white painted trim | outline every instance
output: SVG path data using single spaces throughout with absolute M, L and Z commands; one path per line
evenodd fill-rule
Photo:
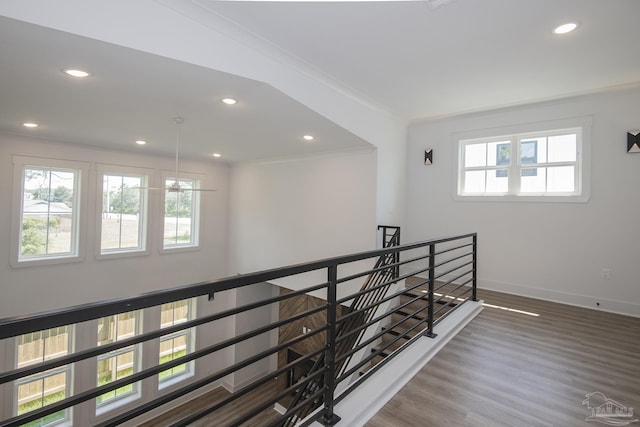
M 636 317 L 640 317 L 640 304 L 626 301 L 621 301 L 604 298 L 600 298 L 565 292 L 550 289 L 536 288 L 524 285 L 507 283 L 488 280 L 480 280 L 477 288 L 490 290 L 542 300 L 607 312 Z
M 482 311 L 482 301 L 473 302 L 468 301 L 434 327 L 434 332 L 438 335 L 434 338 L 423 337 L 385 365 L 343 400 L 335 406 L 335 412 L 342 420 L 335 425 L 340 426 L 358 427 L 362 426 L 372 417 L 426 365 L 451 339 Z M 320 427 L 321 423 L 313 422 L 312 426 Z

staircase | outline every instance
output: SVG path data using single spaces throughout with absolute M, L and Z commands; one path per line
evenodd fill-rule
M 378 353 L 372 361 L 372 366 L 378 363 L 403 345 L 417 334 L 425 332 L 428 313 L 428 283 L 427 279 L 415 276 L 407 279 L 405 283 L 406 290 L 399 296 L 398 301 L 391 316 L 387 327 L 383 328 L 385 334 L 381 336 L 380 343 L 371 350 L 372 353 Z M 434 322 L 443 317 L 457 306 L 457 297 L 459 286 L 436 281 L 434 285 L 436 292 L 434 303 Z

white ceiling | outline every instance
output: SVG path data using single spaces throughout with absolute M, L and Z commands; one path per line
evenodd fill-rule
M 0 17 L 0 56 L 3 60 L 0 75 L 0 132 L 26 135 L 55 140 L 132 151 L 169 155 L 175 154 L 176 138 L 175 117 L 184 117 L 180 130 L 180 157 L 208 158 L 214 161 L 235 162 L 301 156 L 324 152 L 371 147 L 368 143 L 266 84 L 162 57 L 6 18 Z M 69 66 L 90 70 L 93 76 L 83 80 L 68 77 L 61 71 Z M 220 100 L 228 96 L 236 97 L 238 104 L 231 106 L 224 105 Z M 28 121 L 39 123 L 38 129 L 27 129 L 21 125 Z M 312 134 L 317 138 L 310 143 L 303 140 L 304 134 Z M 148 144 L 141 148 L 133 142 L 139 139 L 147 140 Z M 223 155 L 217 160 L 210 157 L 215 151 Z
M 428 2 L 319 3 L 315 2 L 247 2 L 191 0 L 201 13 L 225 19 L 260 45 L 270 47 L 354 97 L 388 112 L 404 122 L 437 118 L 595 92 L 621 86 L 640 84 L 640 57 L 638 53 L 640 0 L 453 0 L 435 8 Z M 145 151 L 171 154 L 175 142 L 172 116 L 185 116 L 181 140 L 183 154 L 199 158 L 218 150 L 231 162 L 367 147 L 366 142 L 266 84 L 110 44 L 0 17 L 0 55 L 3 65 L 0 74 L 0 132 L 33 134 L 46 138 L 139 151 L 131 142 L 142 137 L 150 142 Z M 74 63 L 89 69 L 95 74 L 84 82 L 70 79 L 59 70 Z M 552 34 L 553 27 L 570 19 L 581 24 L 575 32 L 562 37 Z M 18 125 L 28 119 L 42 123 L 36 131 L 25 130 Z M 218 101 L 229 94 L 241 102 L 230 108 Z M 311 144 L 299 140 L 304 133 L 315 133 L 319 138 Z
M 308 3 L 304 2 L 246 2 L 198 0 L 203 6 L 232 20 L 335 79 L 405 120 L 439 117 L 516 105 L 592 92 L 615 86 L 640 82 L 640 65 L 638 21 L 640 17 L 640 0 L 451 0 L 438 7 L 431 7 L 429 2 Z M 580 26 L 576 32 L 563 36 L 553 35 L 552 28 L 569 21 L 579 22 Z

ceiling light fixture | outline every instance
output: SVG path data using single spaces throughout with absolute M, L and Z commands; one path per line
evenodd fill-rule
M 82 70 L 74 69 L 64 69 L 63 72 L 70 76 L 80 78 L 90 77 L 90 73 L 86 71 Z
M 36 123 L 30 122 L 26 122 L 22 124 L 24 125 L 22 126 L 29 128 L 34 128 L 38 127 L 38 124 Z
M 134 142 L 138 145 L 143 145 L 147 144 L 147 141 L 143 140 L 137 140 Z
M 554 33 L 559 35 L 566 34 L 570 32 L 571 32 L 577 28 L 577 23 L 571 22 L 569 22 L 556 27 L 553 31 Z
M 217 153 L 213 153 L 212 156 L 218 158 L 222 157 L 221 156 L 221 154 Z
M 226 98 L 222 99 L 222 102 L 228 105 L 233 105 L 237 103 L 237 100 L 233 98 Z
M 303 139 L 307 141 L 311 141 L 314 140 L 314 136 L 310 135 L 305 135 L 304 134 Z

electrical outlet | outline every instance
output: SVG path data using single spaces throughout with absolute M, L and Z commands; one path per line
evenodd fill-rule
M 604 279 L 610 279 L 611 275 L 611 272 L 609 268 L 602 268 L 601 273 L 601 278 Z

